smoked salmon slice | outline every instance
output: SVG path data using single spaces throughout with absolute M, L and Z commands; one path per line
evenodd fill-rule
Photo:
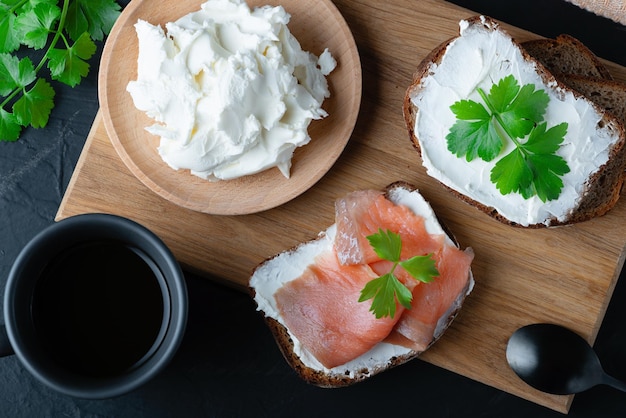
M 426 231 L 424 218 L 415 214 L 408 208 L 402 205 L 396 205 L 385 197 L 383 193 L 371 190 L 353 192 L 337 200 L 335 206 L 335 218 L 337 226 L 337 232 L 334 245 L 340 263 L 345 265 L 356 264 L 367 264 L 375 262 L 379 259 L 366 237 L 375 233 L 380 229 L 389 230 L 400 235 L 402 240 L 402 248 L 401 259 L 406 259 L 416 255 L 424 255 L 438 250 L 442 246 L 444 239 L 444 234 L 430 234 Z
M 448 318 L 466 293 L 470 284 L 470 266 L 474 256 L 471 248 L 464 251 L 450 245 L 446 244 L 434 255 L 440 276 L 430 283 L 417 285 L 412 289 L 413 298 L 410 309 L 404 311 L 400 319 L 385 342 L 401 345 L 419 352 L 426 350 L 431 343 L 438 338 L 447 324 Z
M 403 308 L 398 305 L 394 319 L 388 317 L 377 319 L 369 310 L 372 302 L 358 302 L 360 292 L 367 282 L 377 277 L 368 265 L 343 266 L 339 264 L 334 253 L 327 252 L 317 256 L 315 264 L 308 266 L 302 276 L 283 285 L 274 295 L 277 306 L 287 327 L 308 351 L 325 367 L 329 369 L 346 363 L 367 352 L 389 334 L 400 317 Z

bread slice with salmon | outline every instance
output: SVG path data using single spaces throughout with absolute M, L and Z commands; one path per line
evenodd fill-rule
M 476 16 L 460 22 L 460 34 L 438 46 L 419 64 L 405 95 L 403 110 L 410 139 L 418 153 L 428 174 L 450 190 L 453 194 L 499 221 L 514 226 L 535 228 L 564 225 L 585 221 L 606 214 L 619 199 L 626 168 L 626 136 L 622 122 L 617 117 L 566 84 L 532 56 L 502 28 L 498 22 L 486 16 Z M 533 129 L 540 125 L 547 131 L 559 126 L 566 128 L 560 143 L 548 152 L 536 140 L 532 148 L 539 153 L 531 158 L 524 154 L 529 137 L 503 142 L 503 151 L 490 160 L 477 158 L 473 155 L 460 155 L 457 135 L 455 152 L 451 151 L 449 137 L 458 120 L 451 106 L 463 102 L 482 103 L 481 91 L 489 93 L 495 85 L 512 78 L 521 86 L 529 86 L 548 95 L 544 118 L 534 122 Z M 531 193 L 549 182 L 553 185 L 561 183 L 557 193 L 545 195 Z M 494 168 L 506 155 L 515 157 L 507 160 L 507 169 L 514 168 L 510 173 L 503 169 L 494 172 Z M 546 175 L 538 175 L 540 167 Z M 551 165 L 557 158 L 560 165 Z M 548 155 L 544 160 L 541 151 Z M 470 142 L 476 137 L 469 136 Z
M 350 193 L 335 202 L 336 222 L 312 240 L 285 251 L 261 263 L 254 271 L 249 282 L 251 292 L 284 357 L 301 378 L 314 385 L 331 388 L 354 384 L 417 357 L 440 338 L 459 312 L 465 298 L 472 290 L 474 283 L 471 267 L 473 256 L 471 247 L 462 251 L 441 225 L 432 209 L 416 188 L 399 181 L 382 190 L 361 190 Z M 372 249 L 367 238 L 377 231 L 390 231 L 401 237 L 401 259 L 407 260 L 415 255 L 431 257 L 437 270 L 436 277 L 429 283 L 416 281 L 402 268 L 393 268 Z M 360 300 L 364 287 L 373 280 L 380 278 L 391 271 L 413 296 L 408 308 L 396 302 L 393 314 L 379 317 L 374 314 L 372 299 Z

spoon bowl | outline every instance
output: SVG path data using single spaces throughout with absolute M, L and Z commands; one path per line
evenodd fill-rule
M 523 327 L 514 332 L 508 342 L 506 353 L 507 361 L 515 373 L 528 384 L 544 392 L 562 395 L 579 393 L 599 384 L 605 384 L 626 392 L 626 384 L 615 379 L 605 373 L 597 356 L 593 349 L 584 338 L 570 330 L 561 326 L 553 324 L 531 324 Z

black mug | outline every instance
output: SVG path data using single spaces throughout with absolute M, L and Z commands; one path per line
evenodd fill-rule
M 5 290 L 4 305 L 5 329 L 0 329 L 0 355 L 15 354 L 27 370 L 47 386 L 66 395 L 90 399 L 104 399 L 130 392 L 152 378 L 168 364 L 176 353 L 185 331 L 188 307 L 187 291 L 181 268 L 168 248 L 156 235 L 136 222 L 119 216 L 104 214 L 84 214 L 65 219 L 52 225 L 34 237 L 21 251 L 11 269 Z

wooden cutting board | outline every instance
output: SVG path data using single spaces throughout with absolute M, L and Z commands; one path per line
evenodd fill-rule
M 333 222 L 333 203 L 336 198 L 356 189 L 381 188 L 399 179 L 415 184 L 463 245 L 474 247 L 476 256 L 473 266 L 476 284 L 460 315 L 442 339 L 422 357 L 426 361 L 558 411 L 567 412 L 574 397 L 547 395 L 528 387 L 507 367 L 505 349 L 509 335 L 521 325 L 538 322 L 554 322 L 573 328 L 592 343 L 595 339 L 623 265 L 626 240 L 626 197 L 606 216 L 574 226 L 540 230 L 517 229 L 503 225 L 455 198 L 426 175 L 408 139 L 401 112 L 402 99 L 416 65 L 435 46 L 458 33 L 458 20 L 476 14 L 445 2 L 434 0 L 394 0 L 386 2 L 383 10 L 378 0 L 347 1 L 337 0 L 337 4 L 354 34 L 361 55 L 363 70 L 363 98 L 360 115 L 350 142 L 337 163 L 312 189 L 283 206 L 253 215 L 233 216 L 213 216 L 181 208 L 164 200 L 149 190 L 131 174 L 114 150 L 98 115 L 58 212 L 57 220 L 81 213 L 94 212 L 114 213 L 136 220 L 151 229 L 162 238 L 187 270 L 244 290 L 251 270 L 263 260 L 302 241 L 311 239 Z M 538 37 L 505 24 L 511 34 L 521 41 Z M 607 63 L 616 78 L 626 82 L 626 68 Z

